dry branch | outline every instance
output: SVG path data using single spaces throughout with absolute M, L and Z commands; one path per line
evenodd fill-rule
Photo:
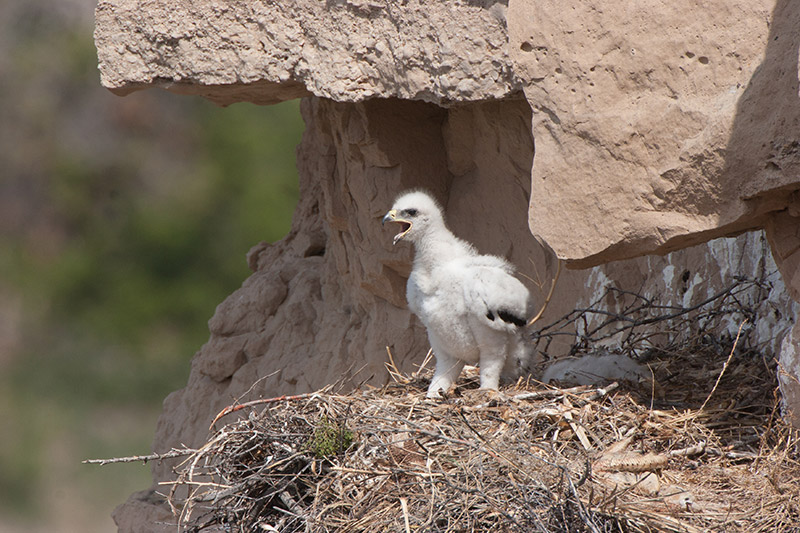
M 146 463 L 150 461 L 160 461 L 165 459 L 188 456 L 197 453 L 197 449 L 183 448 L 181 449 L 174 449 L 168 452 L 162 453 L 156 453 L 145 455 L 123 457 L 102 459 L 88 459 L 81 462 L 84 464 L 96 464 L 102 466 L 109 464 L 137 462 L 141 462 Z

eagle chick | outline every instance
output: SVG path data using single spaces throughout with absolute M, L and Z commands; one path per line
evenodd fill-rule
M 414 243 L 415 255 L 411 273 L 407 283 L 407 300 L 409 308 L 425 325 L 430 343 L 436 358 L 436 369 L 427 393 L 427 397 L 440 397 L 440 391 L 447 392 L 458 377 L 465 363 L 480 366 L 480 385 L 482 389 L 498 390 L 500 375 L 516 376 L 531 356 L 523 336 L 530 300 L 530 292 L 514 275 L 514 268 L 504 259 L 490 255 L 480 255 L 473 246 L 457 237 L 446 227 L 441 208 L 428 193 L 420 191 L 402 193 L 383 219 L 383 223 L 392 222 L 399 224 L 402 230 L 394 237 L 393 244 L 405 240 Z

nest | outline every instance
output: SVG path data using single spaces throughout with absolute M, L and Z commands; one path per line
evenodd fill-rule
M 426 379 L 419 376 L 402 377 L 382 388 L 337 395 L 328 389 L 308 395 L 266 401 L 266 406 L 246 408 L 247 416 L 222 427 L 200 450 L 194 450 L 176 470 L 169 498 L 183 531 L 530 531 L 553 532 L 608 531 L 788 531 L 800 527 L 800 464 L 797 460 L 797 436 L 775 416 L 775 399 L 764 386 L 761 361 L 733 361 L 718 384 L 712 371 L 693 375 L 710 377 L 671 387 L 668 397 L 658 398 L 632 386 L 549 388 L 521 382 L 494 395 L 477 389 L 477 376 L 468 377 L 444 402 L 425 400 Z M 651 409 L 650 403 L 700 400 L 716 383 L 719 402 L 703 409 Z M 698 353 L 685 356 L 682 363 L 698 367 Z M 657 374 L 668 376 L 671 366 L 664 364 Z
M 573 352 L 587 351 L 599 340 L 608 339 L 649 366 L 653 378 L 639 383 L 612 383 L 602 387 L 552 387 L 528 380 L 505 386 L 498 394 L 479 390 L 477 370 L 469 367 L 455 389 L 442 400 L 425 399 L 430 373 L 423 369 L 406 376 L 389 363 L 392 382 L 380 388 L 366 388 L 345 394 L 329 387 L 314 393 L 233 404 L 214 420 L 233 420 L 214 432 L 202 449 L 179 449 L 158 457 L 186 455 L 164 490 L 181 531 L 279 531 L 283 532 L 428 531 L 634 532 L 645 531 L 797 531 L 800 527 L 800 468 L 797 433 L 781 420 L 775 364 L 750 343 L 741 325 L 735 338 L 719 326 L 733 317 L 741 323 L 758 319 L 735 285 L 699 306 L 682 310 L 658 305 L 631 292 L 612 295 L 629 301 L 614 315 L 593 305 L 538 330 L 534 339 L 545 344 L 569 326 L 582 323 Z

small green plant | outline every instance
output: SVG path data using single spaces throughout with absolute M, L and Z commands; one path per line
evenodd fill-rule
M 341 454 L 351 446 L 354 440 L 354 433 L 346 428 L 344 424 L 337 421 L 330 420 L 327 416 L 323 416 L 316 427 L 313 435 L 306 444 L 306 448 L 318 458 L 322 459 Z

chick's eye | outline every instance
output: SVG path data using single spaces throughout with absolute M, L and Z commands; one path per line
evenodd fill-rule
M 418 214 L 418 210 L 413 208 L 408 209 L 404 210 L 404 212 L 406 216 L 410 216 L 412 217 L 417 215 Z

